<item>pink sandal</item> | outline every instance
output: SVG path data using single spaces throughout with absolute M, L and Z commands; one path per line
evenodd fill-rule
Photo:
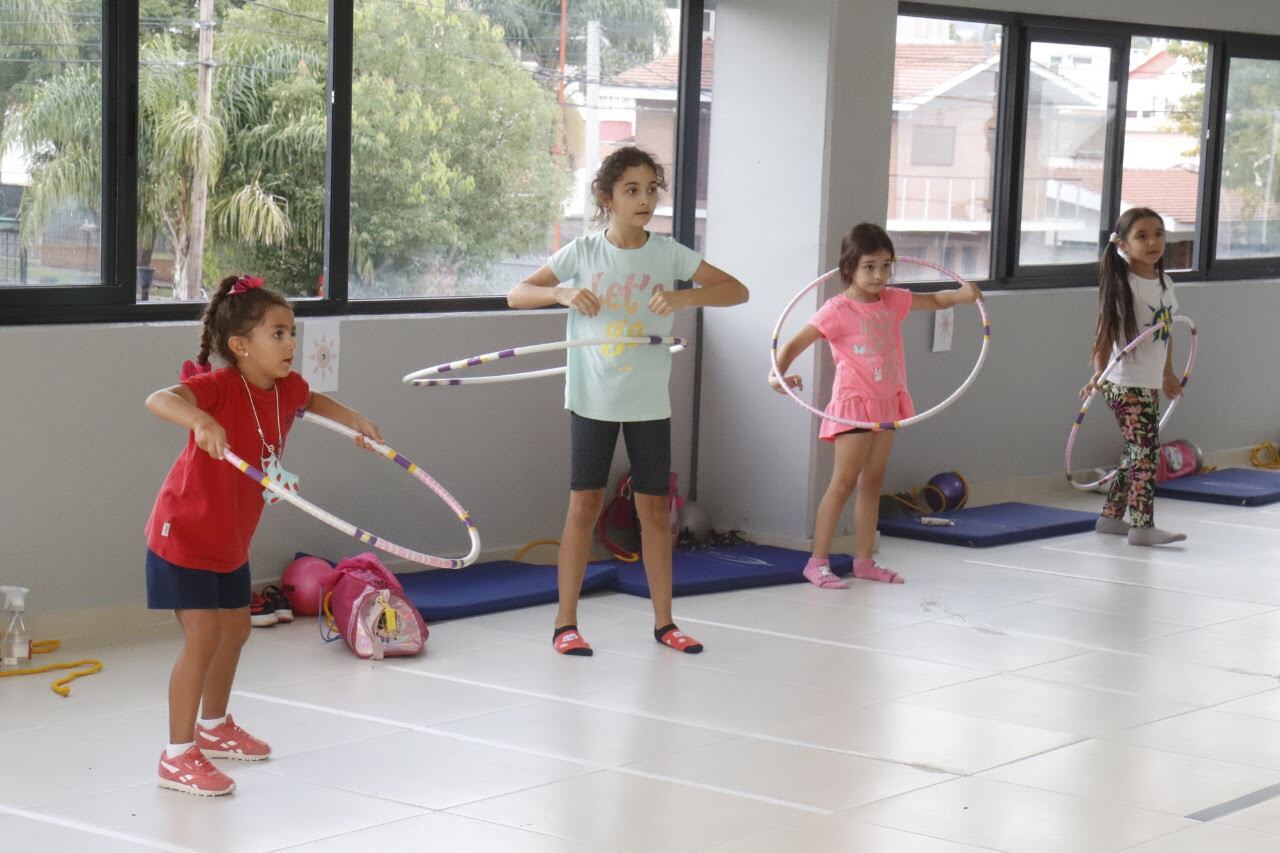
M 905 581 L 898 573 L 884 568 L 875 563 L 874 558 L 854 559 L 853 568 L 853 573 L 856 578 L 901 585 Z
M 848 589 L 848 584 L 833 573 L 830 568 L 827 560 L 811 557 L 807 562 L 802 573 L 806 580 L 820 588 L 827 589 Z

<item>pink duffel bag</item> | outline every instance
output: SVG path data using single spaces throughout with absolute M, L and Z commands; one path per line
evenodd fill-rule
M 325 626 L 332 635 L 331 640 L 340 635 L 359 658 L 380 660 L 388 656 L 412 656 L 423 651 L 428 634 L 428 629 L 418 610 L 404 598 L 402 585 L 371 551 L 342 560 L 321 582 Z

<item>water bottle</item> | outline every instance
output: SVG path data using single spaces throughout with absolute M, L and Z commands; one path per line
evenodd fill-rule
M 0 666 L 7 668 L 15 668 L 28 666 L 31 658 L 31 639 L 22 614 L 25 610 L 25 595 L 30 591 L 26 588 L 11 586 L 0 586 L 0 591 L 5 597 L 5 607 L 9 612 L 7 626 L 0 642 Z

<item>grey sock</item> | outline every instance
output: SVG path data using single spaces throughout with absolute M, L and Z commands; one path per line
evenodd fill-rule
M 1144 545 L 1142 546 L 1169 544 L 1186 540 L 1186 534 L 1165 531 L 1155 527 L 1139 528 L 1130 528 L 1128 535 L 1128 542 L 1133 545 Z
M 1095 525 L 1095 531 L 1100 533 L 1118 535 L 1124 535 L 1128 533 L 1130 529 L 1129 525 L 1121 518 L 1119 519 L 1103 516 L 1099 516 Z

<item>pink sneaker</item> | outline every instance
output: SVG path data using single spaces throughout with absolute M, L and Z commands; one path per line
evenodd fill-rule
M 811 558 L 807 562 L 802 572 L 805 579 L 816 586 L 827 589 L 847 589 L 849 585 L 832 572 L 826 559 Z
M 218 796 L 232 793 L 235 789 L 234 781 L 215 767 L 197 747 L 193 746 L 177 758 L 169 759 L 166 752 L 162 751 L 159 763 L 159 786 L 165 788 L 200 796 Z
M 196 744 L 207 757 L 247 760 L 261 760 L 269 757 L 271 750 L 269 745 L 263 741 L 254 737 L 235 723 L 233 717 L 228 714 L 224 722 L 214 728 L 206 729 L 197 722 L 195 734 Z
M 894 584 L 901 584 L 905 582 L 902 576 L 892 570 L 886 569 L 878 565 L 873 558 L 854 559 L 853 568 L 853 574 L 857 578 Z

